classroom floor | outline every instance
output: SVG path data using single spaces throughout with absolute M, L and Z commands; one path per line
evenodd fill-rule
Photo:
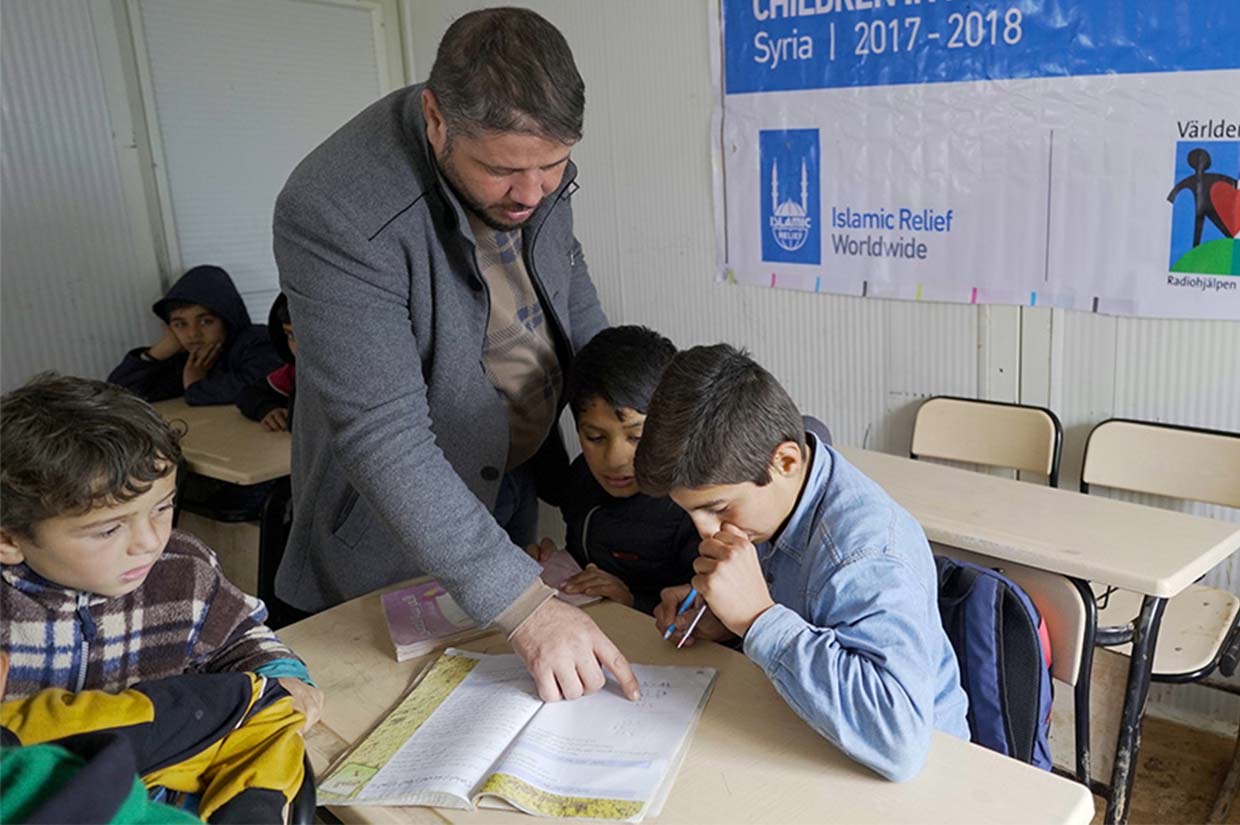
M 1221 785 L 1230 765 L 1235 747 L 1234 739 L 1217 736 L 1164 720 L 1147 716 L 1144 722 L 1140 759 L 1132 796 L 1130 822 L 1134 825 L 1153 823 L 1204 823 L 1211 812 Z M 1225 822 L 1231 825 L 1240 825 L 1240 799 L 1236 799 Z M 1104 822 L 1105 800 L 1095 795 L 1096 814 L 1093 821 L 1094 825 Z

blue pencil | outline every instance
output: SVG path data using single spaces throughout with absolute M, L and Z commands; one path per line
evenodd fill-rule
M 678 608 L 676 615 L 678 617 L 684 613 L 690 606 L 698 595 L 698 593 L 694 587 L 689 592 Z M 665 631 L 663 638 L 665 640 L 669 639 L 675 629 L 675 622 L 672 622 Z

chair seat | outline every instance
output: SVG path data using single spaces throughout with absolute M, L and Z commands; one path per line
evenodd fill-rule
M 1193 585 L 1168 601 L 1163 616 L 1154 655 L 1153 674 L 1155 679 L 1196 672 L 1210 665 L 1216 658 L 1240 611 L 1240 597 L 1222 590 L 1200 585 Z M 1126 625 L 1139 614 L 1143 597 L 1139 594 L 1118 589 L 1110 595 L 1106 608 L 1098 611 L 1098 627 Z M 1131 643 L 1108 649 L 1130 655 Z M 1104 591 L 1101 585 L 1092 585 L 1099 596 Z

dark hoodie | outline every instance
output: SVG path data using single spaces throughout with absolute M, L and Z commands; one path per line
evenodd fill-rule
M 566 525 L 566 548 L 581 566 L 594 563 L 599 569 L 620 579 L 634 596 L 634 609 L 650 614 L 659 603 L 661 589 L 687 583 L 695 575 L 692 565 L 697 556 L 701 539 L 688 514 L 669 498 L 656 498 L 639 493 L 627 498 L 612 497 L 596 480 L 582 456 L 578 456 L 570 468 L 570 482 L 561 509 Z
M 283 328 L 282 316 L 287 317 L 287 297 L 281 292 L 274 301 L 268 316 L 267 331 L 272 346 L 284 364 L 267 375 L 261 380 L 248 385 L 239 393 L 236 403 L 241 412 L 250 419 L 260 421 L 273 409 L 284 408 L 289 411 L 289 423 L 290 429 L 295 389 L 295 358 L 289 346 L 288 337 Z
M 246 385 L 262 379 L 281 364 L 263 326 L 252 324 L 245 304 L 227 272 L 219 266 L 202 265 L 189 269 L 152 308 L 161 321 L 168 323 L 172 303 L 198 304 L 205 307 L 224 321 L 228 329 L 223 350 L 206 377 L 184 390 L 182 374 L 189 355 L 183 351 L 163 361 L 148 360 L 146 346 L 131 350 L 108 378 L 109 382 L 125 387 L 151 402 L 184 396 L 189 405 L 233 404 Z

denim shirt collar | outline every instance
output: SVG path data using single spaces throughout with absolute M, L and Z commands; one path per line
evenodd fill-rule
M 797 504 L 772 548 L 761 554 L 763 561 L 773 558 L 776 553 L 787 553 L 799 558 L 800 549 L 807 546 L 816 522 L 816 514 L 830 478 L 833 466 L 832 452 L 812 433 L 806 432 L 807 447 L 811 450 L 811 459 Z

